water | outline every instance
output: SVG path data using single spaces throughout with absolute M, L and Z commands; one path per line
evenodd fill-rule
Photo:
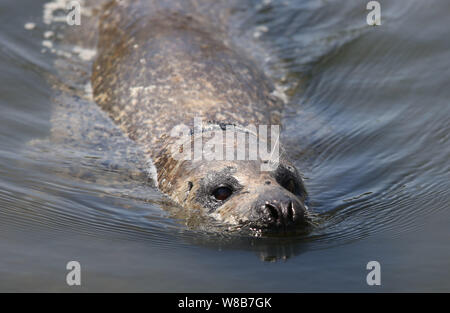
M 298 238 L 234 238 L 209 234 L 193 229 L 168 209 L 170 203 L 139 175 L 130 177 L 136 170 L 132 160 L 117 159 L 105 167 L 105 153 L 81 142 L 78 146 L 48 143 L 56 92 L 53 83 L 82 90 L 82 85 L 70 85 L 54 64 L 58 57 L 42 44 L 44 32 L 50 28 L 42 22 L 43 0 L 2 0 L 0 7 L 0 291 L 7 291 L 246 291 L 450 291 L 449 169 L 450 95 L 450 26 L 448 1 L 381 1 L 382 26 L 369 28 L 366 23 L 366 1 L 252 1 L 235 8 L 237 18 L 245 17 L 235 31 L 241 39 L 252 38 L 262 51 L 253 52 L 265 61 L 261 63 L 291 98 L 284 119 L 284 141 L 304 175 L 311 200 L 310 208 L 319 215 L 321 222 L 311 234 Z M 82 268 L 82 286 L 75 289 L 66 285 L 66 263 L 72 260 L 80 261 Z M 374 288 L 366 284 L 366 264 L 373 259 L 381 263 L 382 285 Z M 86 110 L 92 109 L 87 100 L 79 99 L 77 104 Z M 36 23 L 35 29 L 25 30 L 24 24 Z M 111 129 L 112 137 L 121 137 Z

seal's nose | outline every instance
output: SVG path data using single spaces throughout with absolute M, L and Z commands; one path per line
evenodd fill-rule
M 272 228 L 287 228 L 295 225 L 299 223 L 304 221 L 305 217 L 305 211 L 302 205 L 298 201 L 291 199 L 283 201 L 266 201 L 263 207 L 263 216 L 266 217 L 267 225 Z

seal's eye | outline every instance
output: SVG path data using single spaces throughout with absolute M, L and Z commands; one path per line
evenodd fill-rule
M 223 201 L 225 200 L 232 195 L 232 191 L 230 188 L 226 187 L 220 187 L 216 189 L 212 193 L 216 200 Z

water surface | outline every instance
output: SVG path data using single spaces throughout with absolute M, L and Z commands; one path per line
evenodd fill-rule
M 448 1 L 382 1 L 382 26 L 371 27 L 366 24 L 366 1 L 273 0 L 244 2 L 234 9 L 240 22 L 235 30 L 238 42 L 251 38 L 261 51 L 253 51 L 261 60 L 261 64 L 284 90 L 290 101 L 285 112 L 283 138 L 297 166 L 304 173 L 310 197 L 310 208 L 321 218 L 317 228 L 306 236 L 287 238 L 233 238 L 205 233 L 191 228 L 167 210 L 168 201 L 143 178 L 129 176 L 136 169 L 130 160 L 118 158 L 105 167 L 107 143 L 101 151 L 88 144 L 72 145 L 46 143 L 57 96 L 54 83 L 82 91 L 84 85 L 69 85 L 54 62 L 60 58 L 44 41 L 58 38 L 44 38 L 44 32 L 55 29 L 43 22 L 43 0 L 3 0 L 0 5 L 0 271 L 0 291 L 267 291 L 293 292 L 312 291 L 450 291 L 449 139 L 450 125 L 450 26 Z M 66 262 L 78 260 L 82 267 L 82 287 L 66 286 Z M 381 262 L 382 286 L 371 287 L 366 284 L 366 263 L 373 260 Z M 92 108 L 86 99 L 69 98 L 83 108 Z M 73 52 L 74 64 L 87 64 Z M 35 23 L 34 29 L 26 30 L 25 23 Z M 111 128 L 112 137 L 121 137 Z

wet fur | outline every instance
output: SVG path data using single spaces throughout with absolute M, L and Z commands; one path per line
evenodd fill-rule
M 249 208 L 259 203 L 260 194 L 266 190 L 265 181 L 271 181 L 273 186 L 280 183 L 276 173 L 262 173 L 259 169 L 259 162 L 204 162 L 194 165 L 190 162 L 180 162 L 172 158 L 170 152 L 175 140 L 168 135 L 174 126 L 182 124 L 190 125 L 195 116 L 200 116 L 206 121 L 214 121 L 214 124 L 229 123 L 239 125 L 280 124 L 282 101 L 273 95 L 274 87 L 270 80 L 257 65 L 232 43 L 227 30 L 227 7 L 222 0 L 212 6 L 210 1 L 190 1 L 131 0 L 109 2 L 103 7 L 98 5 L 81 31 L 68 30 L 66 41 L 90 47 L 97 44 L 97 57 L 93 63 L 91 80 L 94 100 L 111 119 L 125 136 L 124 142 L 130 139 L 134 148 L 137 143 L 139 159 L 138 169 L 148 165 L 147 160 L 153 160 L 156 167 L 158 187 L 175 201 L 197 212 L 213 213 L 223 221 L 234 224 L 250 220 Z M 225 170 L 232 172 L 223 177 L 235 176 L 238 193 L 225 206 L 214 212 L 214 206 L 198 199 L 207 192 L 208 180 L 217 181 L 221 176 L 210 173 L 221 173 Z M 57 122 L 52 133 L 54 138 L 69 138 L 75 142 L 80 139 L 95 138 L 94 145 L 102 138 L 110 142 L 105 128 L 92 126 L 86 127 L 80 124 L 75 136 L 61 122 Z M 101 113 L 87 114 L 77 112 L 84 109 L 71 108 L 54 114 L 55 118 L 75 120 L 81 116 L 91 124 L 104 119 Z M 286 158 L 282 155 L 283 168 L 293 167 Z M 306 195 L 303 186 L 298 195 L 303 201 Z M 301 182 L 300 176 L 294 170 L 293 175 Z

